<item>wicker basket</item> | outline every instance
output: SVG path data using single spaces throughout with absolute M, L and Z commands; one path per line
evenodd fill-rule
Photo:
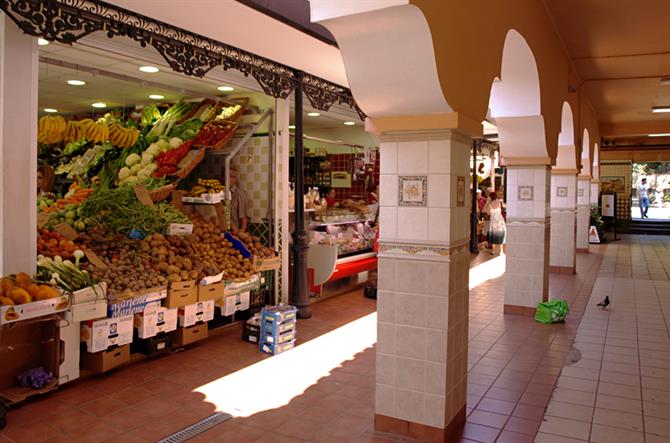
M 230 121 L 216 121 L 214 120 L 206 124 L 204 128 L 216 126 L 227 131 L 226 135 L 222 138 L 214 143 L 210 145 L 200 144 L 195 145 L 196 147 L 216 150 L 223 149 L 226 145 L 233 137 L 238 127 L 237 123 Z
M 152 201 L 155 202 L 161 201 L 167 199 L 171 195 L 172 191 L 176 188 L 176 184 L 169 184 L 158 188 L 154 190 L 149 193 Z
M 188 176 L 195 168 L 205 157 L 205 149 L 195 149 L 188 152 L 184 158 L 191 155 L 193 156 L 189 162 L 183 167 L 176 172 L 169 175 L 172 177 L 176 177 L 182 179 Z M 189 154 L 195 151 L 197 154 Z

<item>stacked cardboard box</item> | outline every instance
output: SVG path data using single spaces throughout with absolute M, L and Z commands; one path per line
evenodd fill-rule
M 261 313 L 261 327 L 259 345 L 261 351 L 275 355 L 286 351 L 294 347 L 296 334 L 297 308 L 291 306 L 277 305 L 279 306 L 264 307 Z

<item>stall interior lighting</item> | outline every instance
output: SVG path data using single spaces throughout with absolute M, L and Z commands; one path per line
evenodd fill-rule
M 647 135 L 650 137 L 670 137 L 670 133 L 656 133 L 652 134 Z
M 234 90 L 234 87 L 230 86 L 220 86 L 216 89 L 220 90 L 218 91 L 229 92 Z
M 95 108 L 105 108 L 108 106 L 105 103 L 101 102 L 95 102 L 97 103 L 93 103 L 91 106 Z
M 44 112 L 49 113 L 57 113 L 58 111 L 57 109 L 53 108 L 44 108 Z
M 289 125 L 288 128 L 291 129 L 295 129 L 295 125 Z
M 349 126 L 354 126 L 355 124 L 355 122 L 353 121 L 347 121 L 343 122 L 344 125 Z
M 153 94 L 149 95 L 149 99 L 160 100 L 164 99 L 164 96 L 159 94 Z
M 312 117 L 316 117 L 320 116 L 320 113 L 316 112 L 311 112 L 307 113 L 307 116 Z
M 81 80 L 77 80 L 73 79 L 74 80 L 69 80 L 68 79 L 67 84 L 74 86 L 81 86 L 86 85 L 86 82 Z
M 652 112 L 655 113 L 670 113 L 670 106 L 656 106 L 652 107 Z
M 41 46 L 45 46 L 49 44 L 50 42 L 47 40 L 42 38 L 38 38 L 38 45 Z
M 159 72 L 159 68 L 152 66 L 142 66 L 138 68 L 141 72 L 148 73 L 154 73 Z

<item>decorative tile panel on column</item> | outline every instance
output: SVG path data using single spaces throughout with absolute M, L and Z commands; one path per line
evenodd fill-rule
M 532 314 L 538 302 L 546 301 L 548 296 L 548 288 L 550 225 L 550 197 L 551 183 L 549 167 L 545 165 L 538 166 L 508 166 L 507 171 L 508 196 L 507 209 L 507 216 L 505 298 L 505 313 Z
M 589 234 L 588 236 L 590 225 L 590 196 L 591 186 L 590 179 L 579 177 L 578 182 L 577 209 L 577 252 L 582 253 L 589 253 Z
M 576 232 L 577 173 L 565 173 L 551 172 L 551 193 L 550 197 L 551 217 L 550 250 L 550 272 L 575 274 Z
M 467 373 L 468 289 L 469 264 L 467 211 L 466 207 L 471 139 L 455 131 L 436 131 L 385 134 L 381 136 L 380 155 L 380 236 L 378 286 L 378 331 L 375 428 L 380 431 L 397 433 L 429 441 L 444 441 L 451 426 L 463 424 L 465 417 Z

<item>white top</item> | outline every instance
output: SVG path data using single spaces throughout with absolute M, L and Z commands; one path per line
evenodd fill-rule
M 643 198 L 648 197 L 648 192 L 649 186 L 646 184 L 639 184 L 637 188 L 638 196 L 639 198 Z

